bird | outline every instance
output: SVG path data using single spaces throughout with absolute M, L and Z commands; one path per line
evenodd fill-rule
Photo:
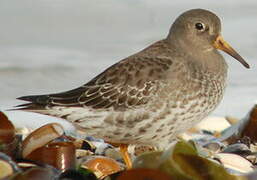
M 176 139 L 176 136 L 190 128 L 210 114 L 218 105 L 222 99 L 226 85 L 227 73 L 228 65 L 219 50 L 226 52 L 237 60 L 246 68 L 250 68 L 249 64 L 224 40 L 221 34 L 221 21 L 218 16 L 209 10 L 201 9 L 192 9 L 184 12 L 176 18 L 165 38 L 154 43 L 140 51 L 119 61 L 105 70 L 88 82 L 77 88 L 63 92 L 40 95 L 23 96 L 16 99 L 27 101 L 27 103 L 16 106 L 17 110 L 21 110 L 43 114 L 52 116 L 62 118 L 70 122 L 80 131 L 84 132 L 88 135 L 103 139 L 108 142 L 119 145 L 121 153 L 128 168 L 131 168 L 131 160 L 128 153 L 128 145 L 132 144 L 141 145 L 152 145 L 161 149 L 165 148 Z

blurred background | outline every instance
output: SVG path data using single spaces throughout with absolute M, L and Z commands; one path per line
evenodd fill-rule
M 229 80 L 227 89 L 224 99 L 212 116 L 223 116 L 230 115 L 240 118 L 244 116 L 257 100 L 257 50 L 257 0 L 225 0 L 221 1 L 205 0 L 188 1 L 184 0 L 78 0 L 0 0 L 0 7 L 0 105 L 0 110 L 4 111 L 17 126 L 24 126 L 37 127 L 49 121 L 59 121 L 56 119 L 27 112 L 10 112 L 5 110 L 21 103 L 14 98 L 25 95 L 51 93 L 69 90 L 82 85 L 109 66 L 122 59 L 144 48 L 154 42 L 166 37 L 172 23 L 179 14 L 189 9 L 196 8 L 205 8 L 214 12 L 222 19 L 224 39 L 230 43 L 247 61 L 251 66 L 250 70 L 246 69 L 228 55 L 224 55 L 229 65 Z

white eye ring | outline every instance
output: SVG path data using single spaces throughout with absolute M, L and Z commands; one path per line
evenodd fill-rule
M 195 28 L 200 31 L 204 31 L 205 29 L 205 25 L 202 23 L 199 22 L 195 24 Z

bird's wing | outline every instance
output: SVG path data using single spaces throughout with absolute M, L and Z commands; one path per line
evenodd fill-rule
M 166 73 L 163 71 L 168 71 L 173 61 L 169 59 L 155 57 L 155 58 L 144 56 L 131 56 L 115 64 L 81 87 L 65 92 L 55 94 L 39 95 L 18 97 L 21 100 L 28 101 L 29 103 L 18 106 L 21 110 L 32 110 L 34 109 L 55 106 L 86 107 L 90 107 L 95 109 L 112 108 L 121 110 L 124 108 L 131 108 L 142 105 L 147 104 L 151 98 L 158 90 L 160 81 L 165 80 Z

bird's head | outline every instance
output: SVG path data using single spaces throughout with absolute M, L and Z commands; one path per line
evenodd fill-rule
M 191 47 L 192 51 L 197 50 L 195 53 L 199 53 L 198 50 L 203 51 L 210 51 L 219 49 L 227 53 L 243 64 L 246 68 L 250 67 L 242 57 L 222 38 L 221 33 L 221 23 L 219 18 L 213 13 L 209 11 L 201 9 L 194 9 L 185 12 L 178 17 L 175 21 L 171 27 L 169 34 L 167 38 L 169 40 L 174 40 L 180 45 L 184 46 Z

